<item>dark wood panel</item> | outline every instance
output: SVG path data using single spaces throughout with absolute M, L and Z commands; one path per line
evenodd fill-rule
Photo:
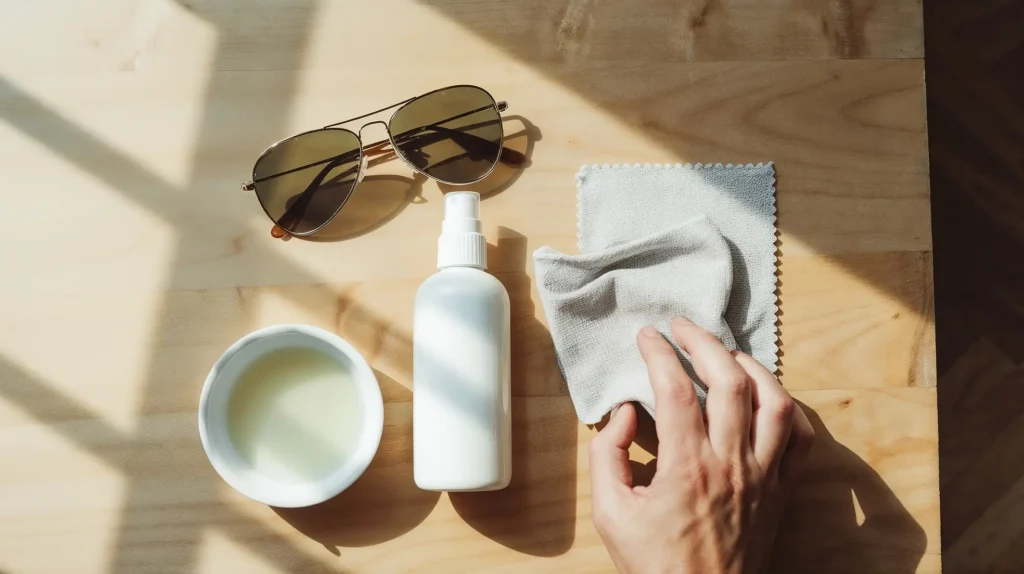
M 926 60 L 933 219 L 938 364 L 942 537 L 945 572 L 1024 572 L 1024 517 L 1020 512 L 1019 494 L 1024 491 L 1024 304 L 1024 171 L 1024 102 L 1021 77 L 1024 70 L 1024 0 L 984 0 L 973 2 L 937 0 L 925 5 Z

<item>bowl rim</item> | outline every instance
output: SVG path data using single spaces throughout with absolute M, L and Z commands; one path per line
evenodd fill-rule
M 225 350 L 212 367 L 204 383 L 199 402 L 198 423 L 201 442 L 208 459 L 218 474 L 229 486 L 252 500 L 275 507 L 290 508 L 310 506 L 324 502 L 338 495 L 354 483 L 365 471 L 377 453 L 383 429 L 383 399 L 377 378 L 366 360 L 349 342 L 333 332 L 314 326 L 298 324 L 282 324 L 262 328 L 243 336 Z M 361 438 L 353 456 L 358 457 L 347 473 L 336 472 L 328 477 L 302 486 L 321 485 L 321 488 L 300 488 L 301 492 L 289 491 L 287 485 L 268 487 L 254 484 L 243 479 L 226 460 L 221 447 L 210 436 L 210 395 L 220 379 L 221 372 L 245 347 L 257 341 L 280 336 L 296 334 L 318 340 L 331 346 L 351 361 L 355 368 L 354 378 L 366 407 Z

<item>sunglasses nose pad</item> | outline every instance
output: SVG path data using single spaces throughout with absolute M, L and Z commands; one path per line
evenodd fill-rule
M 406 145 L 400 145 L 399 150 L 404 158 L 413 165 L 422 170 L 426 168 L 429 164 L 429 160 L 426 154 L 417 144 L 415 141 Z
M 359 172 L 356 180 L 355 185 L 357 185 L 361 182 L 365 175 L 369 160 L 368 156 L 364 154 L 361 158 L 360 163 Z

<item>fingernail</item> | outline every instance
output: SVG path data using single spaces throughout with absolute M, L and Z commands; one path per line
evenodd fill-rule
M 646 337 L 652 338 L 656 338 L 661 337 L 657 330 L 650 326 L 645 326 L 640 330 L 640 334 Z
M 688 319 L 688 318 L 680 316 L 673 320 L 676 322 L 682 325 L 687 325 L 685 326 L 693 325 L 693 322 Z

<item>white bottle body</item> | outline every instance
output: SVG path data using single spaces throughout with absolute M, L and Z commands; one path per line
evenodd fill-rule
M 511 478 L 510 317 L 510 302 L 505 288 L 496 278 L 475 266 L 454 266 L 443 268 L 424 282 L 418 290 L 415 302 L 413 344 L 413 411 L 414 481 L 420 489 L 442 491 L 498 490 L 507 486 Z

